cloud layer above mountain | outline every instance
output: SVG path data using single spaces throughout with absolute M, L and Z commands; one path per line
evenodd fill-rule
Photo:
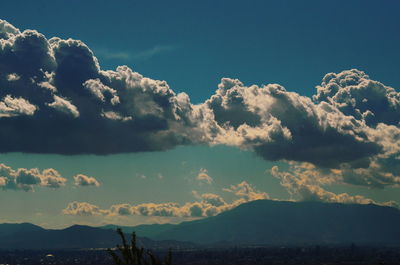
M 379 188 L 399 185 L 400 167 L 399 159 L 400 143 L 400 93 L 395 89 L 373 80 L 365 73 L 356 69 L 325 75 L 312 98 L 289 91 L 277 84 L 247 86 L 237 79 L 223 78 L 214 95 L 201 104 L 192 104 L 187 94 L 174 92 L 165 81 L 154 80 L 143 76 L 126 66 L 121 66 L 114 70 L 102 70 L 97 59 L 87 45 L 80 41 L 71 39 L 64 40 L 56 37 L 49 39 L 34 30 L 21 31 L 5 21 L 0 20 L 0 135 L 0 152 L 18 152 L 76 154 L 108 154 L 113 153 L 166 150 L 181 145 L 203 144 L 214 145 L 223 144 L 251 150 L 268 161 L 284 160 L 310 163 L 321 169 L 340 170 L 340 182 Z
M 387 206 L 398 207 L 398 205 L 395 201 L 377 202 L 369 198 L 367 198 L 361 195 L 351 195 L 347 193 L 343 193 L 337 194 L 327 190 L 323 187 L 335 183 L 343 183 L 343 176 L 340 171 L 335 170 L 329 171 L 323 171 L 319 170 L 313 165 L 306 163 L 291 163 L 288 171 L 280 171 L 277 165 L 271 168 L 271 174 L 280 180 L 280 184 L 285 188 L 294 199 L 302 201 L 316 201 L 334 203 L 359 204 L 374 204 Z
M 134 205 L 126 203 L 113 205 L 108 209 L 102 209 L 95 205 L 85 202 L 79 202 L 75 201 L 68 204 L 63 213 L 67 215 L 90 216 L 126 216 L 135 215 L 148 216 L 169 217 L 196 218 L 213 216 L 247 202 L 262 199 L 267 199 L 269 198 L 268 194 L 257 190 L 247 182 L 244 181 L 236 185 L 232 185 L 227 189 L 224 190 L 233 194 L 238 198 L 229 204 L 219 195 L 211 193 L 198 194 L 196 191 L 192 193 L 196 197 L 197 201 L 193 202 L 189 202 L 182 205 L 173 202 L 161 203 L 146 203 Z

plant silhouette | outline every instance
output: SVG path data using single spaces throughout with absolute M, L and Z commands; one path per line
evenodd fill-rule
M 128 244 L 124 234 L 120 228 L 118 228 L 117 232 L 120 236 L 122 240 L 122 245 L 117 245 L 116 248 L 119 251 L 120 255 L 115 251 L 109 248 L 107 250 L 112 257 L 115 264 L 118 265 L 172 265 L 172 254 L 170 250 L 163 262 L 155 255 L 150 251 L 146 250 L 142 247 L 139 248 L 137 245 L 136 236 L 135 232 L 132 233 L 131 244 Z

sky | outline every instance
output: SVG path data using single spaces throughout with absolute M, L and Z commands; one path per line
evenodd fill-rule
M 365 0 L 307 1 L 136 1 L 130 0 L 108 1 L 38 1 L 4 0 L 0 13 L 0 222 L 30 222 L 49 228 L 62 228 L 76 223 L 94 225 L 110 224 L 133 225 L 145 223 L 173 223 L 212 216 L 252 200 L 263 199 L 374 204 L 396 207 L 400 204 L 400 143 L 400 74 L 399 2 L 394 0 L 376 1 Z

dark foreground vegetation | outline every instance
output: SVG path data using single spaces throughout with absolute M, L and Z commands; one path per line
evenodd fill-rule
M 163 261 L 151 250 L 146 250 L 142 247 L 138 246 L 135 232 L 132 233 L 131 241 L 129 242 L 127 241 L 123 232 L 120 227 L 119 229 L 118 227 L 117 232 L 121 238 L 123 244 L 118 244 L 115 249 L 115 250 L 108 248 L 107 251 L 112 257 L 115 264 L 118 265 L 172 265 L 172 254 L 170 249 L 168 254 Z
M 281 265 L 285 264 L 289 265 L 320 265 L 341 264 L 352 265 L 356 264 L 363 265 L 400 265 L 400 248 L 392 248 L 354 247 L 322 247 L 314 246 L 305 248 L 295 247 L 281 248 L 275 247 L 267 248 L 263 247 L 215 249 L 206 249 L 172 250 L 172 264 L 177 265 L 255 265 L 261 264 L 269 265 Z M 26 251 L 20 250 L 18 251 L 0 251 L 0 264 L 21 265 L 95 265 L 110 265 L 115 264 L 111 255 L 105 250 L 78 250 Z M 159 257 L 168 257 L 168 250 L 159 250 L 152 252 Z

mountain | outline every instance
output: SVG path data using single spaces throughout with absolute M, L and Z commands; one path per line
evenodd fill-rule
M 111 224 L 103 226 L 102 226 L 98 228 L 106 229 L 110 229 L 117 230 L 115 229 L 120 228 L 122 229 L 124 233 L 130 233 L 135 232 L 137 236 L 150 238 L 157 237 L 159 234 L 171 229 L 176 226 L 178 225 L 174 224 L 145 224 L 134 226 L 120 226 Z
M 16 226 L 15 228 L 15 232 L 4 235 L 0 237 L 0 248 L 13 249 L 51 249 L 74 248 L 91 248 L 95 247 L 97 248 L 112 247 L 119 242 L 118 235 L 114 232 L 116 231 L 99 229 L 86 226 L 75 225 L 68 228 L 59 230 L 49 230 L 43 229 L 22 231 L 22 228 L 19 232 Z
M 115 247 L 116 245 L 121 243 L 121 241 L 115 230 L 107 229 L 102 229 L 88 226 L 76 225 L 63 229 L 58 230 L 46 229 L 30 224 L 0 224 L 0 231 L 8 231 L 0 234 L 0 249 L 78 249 Z M 147 248 L 172 248 L 193 247 L 193 244 L 171 240 L 156 241 L 142 237 L 137 237 L 138 245 L 141 245 Z M 13 230 L 7 230 L 7 227 L 11 227 Z M 130 235 L 125 236 L 129 239 Z
M 205 246 L 284 245 L 327 244 L 347 244 L 376 245 L 380 246 L 389 245 L 400 245 L 400 210 L 395 208 L 373 205 L 346 204 L 313 202 L 298 202 L 259 200 L 244 204 L 216 216 L 194 221 L 184 222 L 176 225 L 166 224 L 142 225 L 134 227 L 123 227 L 125 234 L 135 230 L 138 235 L 138 243 L 143 245 L 147 248 L 192 248 L 199 244 Z M 112 225 L 100 227 L 94 227 L 75 225 L 65 229 L 55 230 L 47 230 L 31 224 L 0 224 L 0 249 L 56 249 L 79 248 L 100 248 L 113 247 L 121 241 L 114 229 L 118 226 Z M 142 236 L 148 235 L 151 239 Z
M 45 230 L 41 227 L 30 223 L 2 223 L 4 224 L 0 224 L 0 237 L 8 236 L 17 233 L 25 233 L 30 232 L 41 231 Z
M 204 219 L 182 223 L 161 232 L 151 238 L 158 240 L 167 239 L 171 240 L 188 241 L 201 244 L 215 244 L 219 243 L 237 245 L 277 245 L 320 244 L 348 244 L 352 243 L 381 245 L 386 244 L 400 244 L 400 211 L 396 208 L 373 205 L 347 204 L 312 202 L 298 202 L 259 200 L 244 204 L 216 216 Z

